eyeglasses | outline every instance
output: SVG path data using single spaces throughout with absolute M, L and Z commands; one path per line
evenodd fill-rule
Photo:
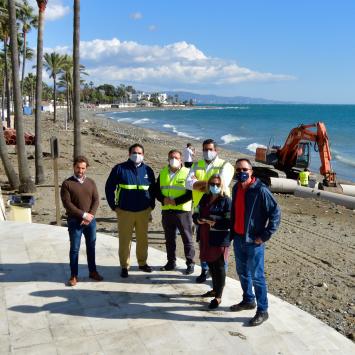
M 218 183 L 211 183 L 208 185 L 213 186 L 221 187 L 220 186 L 222 185 Z
M 246 172 L 251 169 L 247 168 L 236 168 L 236 170 L 235 168 L 236 172 L 242 172 L 240 171 Z

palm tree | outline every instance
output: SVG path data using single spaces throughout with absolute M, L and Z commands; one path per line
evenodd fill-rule
M 15 0 L 8 0 L 9 19 L 10 31 L 10 39 L 11 55 L 13 84 L 14 100 L 14 109 L 16 122 L 17 136 L 16 142 L 20 182 L 19 191 L 22 192 L 34 192 L 36 189 L 35 185 L 31 178 L 27 162 L 27 156 L 25 147 L 24 130 L 23 124 L 22 103 L 20 85 L 19 76 L 18 51 L 17 34 L 16 17 Z
M 36 76 L 35 76 L 31 73 L 30 73 L 24 78 L 23 89 L 24 87 L 23 95 L 29 96 L 29 100 L 31 108 L 32 107 L 34 107 L 35 92 L 36 80 Z
M 72 77 L 73 69 L 73 60 L 71 56 L 66 55 L 65 58 L 62 75 L 60 79 L 59 85 L 64 88 L 66 88 L 67 113 L 66 119 L 65 122 L 65 128 L 67 131 L 68 122 L 71 121 L 72 94 L 73 76 Z
M 38 18 L 33 13 L 33 8 L 28 4 L 27 0 L 24 0 L 24 4 L 20 7 L 19 12 L 19 20 L 21 21 L 22 25 L 22 30 L 23 46 L 22 50 L 23 54 L 22 68 L 21 83 L 21 91 L 23 91 L 23 86 L 25 70 L 25 66 L 27 57 L 27 52 L 26 48 L 27 42 L 27 34 L 31 29 L 33 27 L 37 27 Z
M 73 76 L 73 98 L 74 108 L 73 112 L 74 120 L 74 145 L 73 158 L 81 154 L 81 143 L 80 120 L 80 49 L 80 0 L 74 0 L 74 12 L 73 35 L 73 61 L 74 65 Z
M 42 95 L 42 83 L 43 61 L 43 41 L 44 19 L 44 15 L 46 7 L 47 0 L 37 0 L 38 10 L 38 16 L 37 39 L 37 55 L 36 78 L 36 95 L 35 118 L 35 180 L 37 184 L 44 183 L 43 151 L 42 150 L 41 141 L 41 117 Z
M 53 52 L 51 53 L 45 53 L 44 57 L 45 63 L 44 61 L 44 66 L 49 73 L 50 71 L 50 77 L 53 78 L 53 90 L 54 110 L 54 122 L 56 122 L 56 84 L 57 76 L 61 71 L 63 67 L 64 63 L 64 56 L 60 55 L 59 53 Z

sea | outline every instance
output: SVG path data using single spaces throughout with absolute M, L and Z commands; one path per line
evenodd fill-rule
M 185 109 L 151 109 L 132 111 L 110 112 L 105 115 L 114 120 L 167 133 L 181 137 L 185 137 L 187 143 L 191 139 L 203 140 L 212 137 L 221 147 L 235 151 L 253 155 L 258 146 L 278 145 L 283 146 L 291 129 L 302 124 L 310 124 L 320 121 L 326 125 L 332 156 L 331 164 L 339 179 L 355 182 L 355 105 L 308 105 L 298 104 L 273 105 L 223 105 L 195 106 Z M 316 147 L 312 147 L 310 170 L 319 173 L 320 161 Z M 182 149 L 184 147 L 174 147 L 172 139 L 172 148 Z

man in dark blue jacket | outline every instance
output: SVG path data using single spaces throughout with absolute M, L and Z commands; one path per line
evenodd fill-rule
M 249 325 L 256 326 L 261 324 L 268 319 L 268 310 L 267 287 L 264 272 L 264 257 L 265 243 L 276 231 L 280 223 L 281 213 L 277 203 L 268 188 L 258 179 L 252 176 L 253 173 L 252 166 L 249 160 L 244 158 L 236 161 L 236 173 L 237 183 L 233 186 L 232 197 L 231 222 L 231 237 L 234 241 L 234 249 L 236 261 L 236 267 L 237 271 L 243 291 L 243 300 L 239 303 L 231 306 L 231 311 L 238 311 L 257 308 L 255 316 L 250 320 Z
M 112 169 L 105 186 L 106 198 L 108 203 L 112 210 L 116 211 L 118 222 L 119 246 L 119 256 L 121 268 L 121 277 L 128 277 L 128 271 L 130 264 L 130 252 L 133 230 L 135 230 L 136 240 L 136 253 L 139 269 L 145 272 L 152 272 L 151 267 L 147 264 L 148 250 L 148 225 L 151 212 L 155 206 L 155 197 L 154 192 L 155 178 L 153 170 L 143 162 L 144 156 L 144 149 L 142 145 L 138 144 L 133 144 L 129 149 L 129 159 L 125 162 L 118 164 Z

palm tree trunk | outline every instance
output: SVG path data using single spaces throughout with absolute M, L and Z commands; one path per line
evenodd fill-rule
M 37 43 L 37 56 L 36 79 L 36 93 L 35 116 L 35 180 L 36 184 L 40 184 L 45 181 L 43 159 L 41 131 L 41 117 L 42 95 L 42 82 L 43 60 L 43 40 L 44 18 L 44 7 L 43 11 L 39 8 L 38 24 Z
M 6 144 L 3 132 L 1 129 L 0 136 L 0 154 L 1 160 L 3 164 L 6 176 L 7 176 L 9 184 L 12 190 L 16 190 L 19 188 L 19 184 L 20 184 L 18 176 L 13 167 L 9 158 Z
M 27 51 L 26 44 L 26 31 L 23 31 L 23 42 L 24 40 L 23 47 L 23 58 L 22 67 L 21 84 L 21 93 L 23 93 L 24 77 L 25 72 L 26 54 L 26 49 Z
M 20 86 L 19 78 L 18 51 L 16 19 L 15 1 L 13 0 L 8 0 L 10 32 L 11 55 L 13 84 L 14 100 L 14 110 L 16 122 L 16 141 L 18 160 L 18 164 L 20 181 L 19 192 L 34 192 L 36 189 L 35 185 L 31 178 L 28 166 L 25 145 L 23 121 L 22 104 Z
M 3 70 L 3 78 L 2 93 L 2 97 L 1 114 L 2 114 L 1 118 L 2 126 L 5 119 L 5 87 L 6 83 L 5 72 L 5 67 Z
M 66 98 L 67 102 L 67 112 L 65 124 L 65 130 L 69 129 L 68 128 L 68 123 L 70 120 L 70 111 L 69 104 L 70 106 L 69 102 L 70 98 L 69 91 L 69 85 L 67 84 Z
M 9 81 L 10 83 L 9 76 L 9 72 L 7 56 L 7 38 L 5 38 L 4 41 L 4 50 L 5 70 L 6 90 L 6 99 L 7 119 L 7 127 L 10 128 L 11 126 L 11 110 L 10 103 L 11 99 L 10 94 L 10 88 Z
M 73 41 L 73 62 L 74 66 L 73 71 L 73 83 L 74 105 L 74 111 L 73 109 L 74 117 L 74 147 L 73 158 L 81 154 L 81 143 L 80 120 L 80 49 L 80 0 L 74 0 L 74 18 Z
M 56 76 L 54 73 L 53 77 L 54 83 L 53 90 L 54 106 L 54 120 L 52 121 L 56 122 Z

